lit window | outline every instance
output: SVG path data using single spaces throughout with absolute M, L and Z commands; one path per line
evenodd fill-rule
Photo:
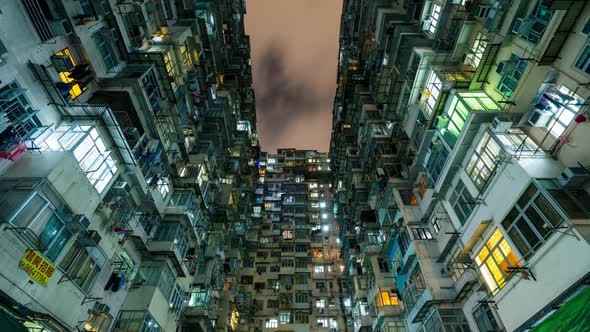
M 580 110 L 584 103 L 583 99 L 579 96 L 573 93 L 573 91 L 564 86 L 552 86 L 545 91 L 539 99 L 535 106 L 535 109 L 528 122 L 537 127 L 543 127 L 548 129 L 553 136 L 558 137 L 563 134 L 565 130 L 573 120 L 576 115 Z
M 318 265 L 314 266 L 314 272 L 317 273 L 323 273 L 324 271 L 324 266 L 322 265 Z
M 162 197 L 162 198 L 166 198 L 168 194 L 170 191 L 170 187 L 168 179 L 164 177 L 165 178 L 159 178 L 157 182 L 157 187 L 158 191 Z
M 292 239 L 293 237 L 293 231 L 291 230 L 287 230 L 283 231 L 282 235 L 283 239 Z
M 428 115 L 432 114 L 436 105 L 438 98 L 439 98 L 442 85 L 442 82 L 435 72 L 436 71 L 432 70 L 422 97 L 423 99 L 422 105 L 424 110 Z
M 320 195 L 316 192 L 312 192 L 311 194 L 310 192 L 310 197 L 314 198 L 318 198 L 319 196 Z
M 318 299 L 315 304 L 317 308 L 325 308 L 326 304 L 326 300 L 324 299 Z
M 506 284 L 506 279 L 510 272 L 510 268 L 520 266 L 517 258 L 512 249 L 501 233 L 499 229 L 496 229 L 484 246 L 479 252 L 475 258 L 475 260 L 490 290 L 495 293 Z
M 75 78 L 71 78 L 72 72 L 70 71 L 59 71 L 58 75 L 63 84 L 69 84 L 69 95 L 71 100 L 73 100 L 80 96 L 83 92 L 87 90 L 87 86 L 81 86 Z M 55 55 L 62 56 L 68 56 L 72 64 L 72 68 L 76 67 L 76 63 L 68 48 L 67 48 L 55 53 Z M 87 74 L 90 75 L 90 73 Z
M 317 322 L 318 327 L 326 327 L 327 329 L 328 325 L 328 319 L 326 318 L 319 318 L 318 317 Z
M 84 331 L 93 332 L 104 332 L 108 331 L 112 318 L 109 314 L 103 312 L 101 313 L 91 313 L 88 318 L 84 325 Z
M 430 18 L 431 21 L 429 30 L 427 30 L 431 33 L 435 33 L 440 18 L 441 8 L 442 7 L 437 4 L 433 4 L 432 10 Z
M 172 59 L 172 51 L 169 51 L 164 53 L 164 61 L 167 73 L 170 80 L 169 80 L 173 90 L 177 87 L 176 80 L 177 74 L 176 67 L 173 60 Z
M 465 63 L 469 64 L 475 68 L 478 67 L 487 46 L 487 39 L 483 33 L 479 32 L 478 33 L 470 52 L 465 59 Z
M 279 314 L 279 318 L 280 324 L 290 324 L 291 322 L 291 313 L 289 312 L 280 312 Z
M 380 309 L 384 306 L 395 306 L 399 305 L 398 299 L 397 296 L 393 290 L 380 290 L 376 296 L 376 305 L 378 309 Z
M 319 205 L 320 208 L 326 208 L 326 202 L 320 202 Z
M 278 326 L 278 320 L 276 319 L 268 319 L 270 320 L 266 320 L 265 327 L 268 328 L 277 328 Z
M 466 168 L 467 173 L 475 185 L 480 191 L 483 190 L 486 185 L 489 181 L 497 165 L 497 158 L 501 152 L 501 147 L 490 135 L 486 130 L 476 147 L 474 152 Z
M 118 171 L 115 162 L 110 155 L 110 153 L 99 134 L 96 128 L 88 126 L 71 126 L 65 125 L 59 127 L 41 142 L 34 142 L 42 151 L 72 151 L 81 168 L 90 182 L 100 194 Z

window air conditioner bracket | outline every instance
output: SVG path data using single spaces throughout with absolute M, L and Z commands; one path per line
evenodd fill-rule
M 96 301 L 104 299 L 101 297 L 95 297 L 85 296 L 81 304 L 82 305 Z

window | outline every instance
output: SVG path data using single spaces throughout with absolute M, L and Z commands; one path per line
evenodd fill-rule
M 147 311 L 120 311 L 119 316 L 114 326 L 113 331 L 114 332 L 142 331 L 143 332 L 160 332 L 161 330 L 159 325 Z
M 28 99 L 25 93 L 26 90 L 21 88 L 15 80 L 0 89 L 0 108 L 8 121 L 15 129 L 21 138 L 27 138 L 34 132 L 36 128 L 42 126 L 36 114 L 37 111 L 32 108 Z
M 308 262 L 306 258 L 296 258 L 295 263 L 295 267 L 298 268 L 307 268 Z
M 451 148 L 453 149 L 460 135 L 469 115 L 469 111 L 465 105 L 458 97 L 454 96 L 449 106 L 444 115 L 437 118 L 436 125 L 444 139 Z
M 256 269 L 257 273 L 266 273 L 266 266 L 257 266 Z
M 437 4 L 433 4 L 431 13 L 430 17 L 431 23 L 430 22 L 429 32 L 434 34 L 435 31 L 439 22 L 441 11 L 441 6 Z
M 170 80 L 169 80 L 173 90 L 174 89 L 175 89 L 177 85 L 176 80 L 177 74 L 177 70 L 174 62 L 172 59 L 172 51 L 168 51 L 164 53 L 164 61 L 167 73 Z
M 546 127 L 554 137 L 559 137 L 574 119 L 576 115 L 580 110 L 584 103 L 582 98 L 566 87 L 561 85 L 557 86 L 552 86 L 546 89 L 535 105 L 535 109 L 529 120 L 532 125 L 538 127 Z
M 104 37 L 106 34 L 107 38 L 111 34 L 111 30 L 107 28 L 104 28 L 93 34 L 93 37 L 107 70 L 113 69 L 117 64 L 117 59 L 112 49 L 110 43 L 106 42 Z
M 8 222 L 16 227 L 25 228 L 39 237 L 38 245 L 37 249 L 50 261 L 55 262 L 71 237 L 73 233 L 66 229 L 64 221 L 54 212 L 57 210 L 49 200 L 45 196 L 38 192 L 31 193 L 20 191 L 13 191 L 9 192 L 3 191 L 1 196 L 4 196 L 0 203 L 0 211 L 2 215 L 6 216 Z
M 383 258 L 378 258 L 378 263 L 379 269 L 381 273 L 388 273 L 391 271 L 390 268 L 389 262 Z
M 63 83 L 67 85 L 69 89 L 68 92 L 71 100 L 74 100 L 80 96 L 84 92 L 88 89 L 86 85 L 81 86 L 78 80 L 69 77 L 73 73 L 70 71 L 61 71 L 57 73 L 59 77 L 62 82 L 59 84 Z M 55 55 L 62 56 L 68 56 L 71 63 L 71 69 L 77 66 L 76 62 L 73 57 L 68 48 L 67 48 L 55 53 Z
M 413 236 L 415 240 L 429 240 L 433 239 L 432 235 L 429 229 L 427 228 L 412 228 L 412 230 Z
M 277 300 L 269 299 L 267 302 L 267 308 L 279 308 L 279 300 Z
M 150 104 L 154 113 L 158 113 L 160 111 L 160 107 L 159 102 L 161 98 L 161 94 L 154 74 L 153 69 L 150 68 L 146 73 L 142 80 L 143 84 L 143 88 L 148 98 Z
M 113 318 L 109 314 L 103 312 L 99 313 L 91 313 L 88 318 L 84 325 L 84 331 L 91 332 L 107 332 L 111 322 Z
M 69 250 L 60 264 L 60 268 L 64 270 L 68 276 L 75 283 L 84 291 L 88 292 L 94 283 L 101 269 L 101 266 L 105 259 L 96 248 L 92 247 L 86 248 L 76 241 Z
M 283 239 L 288 240 L 288 239 L 292 239 L 293 237 L 293 231 L 291 230 L 286 230 L 282 232 L 282 235 Z
M 307 274 L 296 274 L 294 278 L 294 280 L 295 284 L 302 285 L 303 285 L 307 284 L 307 280 L 308 280 Z
M 406 332 L 404 321 L 386 321 L 383 326 L 383 332 Z
M 179 46 L 180 53 L 184 69 L 188 71 L 190 68 L 191 64 L 191 60 L 188 46 L 187 41 Z
M 384 306 L 398 306 L 399 302 L 397 296 L 393 290 L 393 289 L 388 290 L 384 290 L 380 289 L 377 294 L 376 297 L 376 305 L 378 309 L 380 309 Z
M 476 68 L 478 67 L 487 46 L 487 39 L 485 35 L 480 32 L 479 31 L 471 48 L 470 53 L 466 55 L 465 62 L 466 63 Z
M 39 147 L 41 151 L 72 151 L 81 168 L 90 182 L 99 193 L 103 192 L 107 185 L 115 175 L 118 169 L 97 129 L 89 126 L 63 125 L 58 128 L 41 142 L 35 142 Z
M 308 293 L 306 292 L 296 292 L 295 295 L 295 303 L 307 303 L 308 301 Z
M 308 324 L 309 322 L 309 313 L 304 311 L 296 311 L 294 315 L 296 324 Z
M 431 70 L 429 79 L 425 89 L 422 96 L 423 100 L 423 110 L 430 116 L 433 112 L 440 94 L 442 86 L 442 82 L 434 70 Z
M 469 176 L 475 185 L 480 191 L 484 190 L 494 171 L 498 163 L 497 157 L 500 156 L 502 150 L 500 146 L 491 136 L 486 130 L 478 143 L 472 156 L 466 167 L 466 171 Z
M 318 308 L 325 308 L 326 304 L 326 300 L 324 299 L 317 299 L 315 303 L 315 306 Z
M 495 293 L 506 284 L 506 281 L 510 274 L 510 268 L 519 266 L 518 260 L 512 249 L 498 228 L 497 228 L 492 235 L 487 241 L 484 246 L 479 252 L 475 258 L 475 260 L 490 290 Z
M 284 267 L 294 267 L 294 259 L 283 259 L 281 262 L 281 266 Z
M 276 319 L 268 319 L 270 320 L 266 320 L 265 327 L 266 328 L 277 328 L 278 326 L 278 320 Z
M 207 306 L 210 302 L 211 297 L 209 291 L 204 288 L 198 287 L 196 287 L 191 291 L 189 300 L 188 305 L 190 307 L 202 307 Z
M 574 63 L 574 68 L 578 70 L 587 75 L 590 75 L 590 39 L 588 39 L 582 49 L 575 62 Z
M 163 178 L 159 178 L 157 181 L 157 187 L 158 191 L 162 197 L 163 198 L 165 199 L 170 191 L 170 186 L 168 178 L 164 177 Z
M 330 326 L 328 324 L 328 319 L 326 318 L 318 318 L 317 321 L 317 326 L 320 327 L 326 327 Z
M 521 78 L 523 76 L 527 66 L 526 60 L 522 60 L 514 54 L 512 54 L 508 61 L 501 62 L 498 67 L 502 66 L 501 71 L 499 67 L 496 72 L 500 71 L 501 78 L 496 88 L 499 92 L 507 98 L 511 97 L 515 91 Z
M 474 199 L 467 188 L 465 186 L 462 180 L 459 180 L 449 200 L 452 205 L 457 216 L 462 225 L 464 224 L 472 213 L 475 203 Z
M 535 183 L 531 183 L 521 196 L 515 205 L 502 222 L 502 226 L 507 231 L 508 235 L 525 259 L 529 258 L 545 243 L 547 238 L 553 233 L 552 229 L 561 225 L 566 218 L 558 210 L 553 204 L 553 200 L 541 192 L 537 187 Z
M 488 303 L 483 303 L 476 307 L 473 312 L 473 316 L 478 328 L 479 332 L 496 331 L 500 331 L 501 329 L 496 319 L 492 309 Z
M 324 271 L 324 266 L 322 265 L 318 265 L 314 266 L 314 272 L 317 273 L 323 273 Z
M 280 324 L 289 324 L 292 322 L 291 319 L 291 312 L 280 312 L 279 315 L 279 320 Z

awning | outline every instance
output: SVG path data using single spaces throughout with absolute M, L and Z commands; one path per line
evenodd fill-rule
M 590 287 L 589 286 L 562 306 L 545 320 L 530 330 L 530 332 L 580 331 L 588 331 L 590 324 Z

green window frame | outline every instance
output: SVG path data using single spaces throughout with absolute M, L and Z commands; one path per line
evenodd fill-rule
M 504 70 L 502 71 L 500 80 L 496 88 L 497 91 L 505 97 L 509 98 L 513 95 L 517 88 L 520 80 L 522 78 L 527 67 L 527 62 L 514 54 L 511 54 L 510 58 L 505 65 Z

